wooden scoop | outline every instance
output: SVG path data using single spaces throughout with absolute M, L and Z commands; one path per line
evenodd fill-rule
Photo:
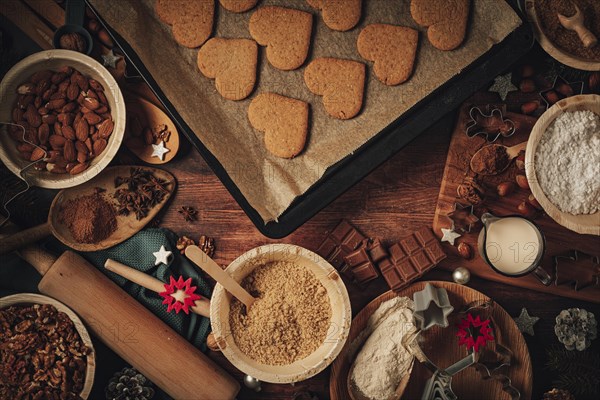
M 172 195 L 176 184 L 175 178 L 168 172 L 158 169 L 147 167 L 135 167 L 152 172 L 156 177 L 167 181 L 169 190 L 162 202 L 157 204 L 149 211 L 147 216 L 138 221 L 132 212 L 127 216 L 117 215 L 117 229 L 107 238 L 98 243 L 79 243 L 72 236 L 68 228 L 61 220 L 61 207 L 68 200 L 91 194 L 98 188 L 105 189 L 104 196 L 107 201 L 113 201 L 113 195 L 116 190 L 114 182 L 117 176 L 125 177 L 130 176 L 131 166 L 116 166 L 107 168 L 90 181 L 78 186 L 61 190 L 54 199 L 50 208 L 48 222 L 42 225 L 21 231 L 0 241 L 0 255 L 5 254 L 48 236 L 53 235 L 64 244 L 78 251 L 93 251 L 107 249 L 128 239 L 143 228 L 146 224 L 152 220 Z
M 521 151 L 525 150 L 527 145 L 527 141 L 526 141 L 510 147 L 507 147 L 503 145 L 495 144 L 488 145 L 483 147 L 476 152 L 472 157 L 470 162 L 470 166 L 471 170 L 481 175 L 496 175 L 502 172 L 507 169 L 513 159 L 517 157 Z M 506 164 L 502 169 L 494 171 L 493 173 L 486 173 L 483 171 L 477 169 L 475 162 L 482 158 L 484 149 L 488 149 L 489 148 L 504 148 L 508 156 L 508 160 Z
M 575 31 L 579 37 L 585 48 L 590 48 L 595 46 L 598 41 L 595 35 L 589 30 L 585 27 L 584 22 L 584 16 L 581 12 L 577 5 L 573 4 L 576 11 L 574 15 L 570 17 L 567 17 L 559 13 L 557 15 L 559 21 L 564 28 L 570 30 Z
M 251 295 L 213 260 L 197 246 L 193 245 L 187 247 L 185 250 L 185 255 L 194 263 L 221 285 L 230 293 L 245 305 L 248 311 L 256 299 Z

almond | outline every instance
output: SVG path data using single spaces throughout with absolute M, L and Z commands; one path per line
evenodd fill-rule
M 83 163 L 87 161 L 87 153 L 83 152 L 77 152 L 77 156 L 76 158 L 79 163 Z
M 40 108 L 42 105 L 43 101 L 41 97 L 42 96 L 36 96 L 34 99 L 33 104 L 36 109 Z
M 104 139 L 99 139 L 93 143 L 93 152 L 94 156 L 98 156 L 103 152 L 107 145 L 107 141 Z
M 101 117 L 92 111 L 83 115 L 83 118 L 85 118 L 89 124 L 94 125 L 95 125 L 101 122 L 102 121 L 102 117 Z
M 65 80 L 67 76 L 68 75 L 64 72 L 55 72 L 51 78 L 51 82 L 54 84 L 58 84 Z
M 43 80 L 49 80 L 53 74 L 53 72 L 49 70 L 40 70 L 42 71 L 38 71 L 31 75 L 29 79 L 32 83 L 36 84 Z
M 531 114 L 536 111 L 539 106 L 539 102 L 537 101 L 532 101 L 530 102 L 524 103 L 521 107 L 521 111 L 522 113 L 527 115 Z
M 71 126 L 67 125 L 62 127 L 62 131 L 63 135 L 66 139 L 72 140 L 76 140 L 77 138 L 75 131 Z
M 83 142 L 87 139 L 89 131 L 89 127 L 87 122 L 86 119 L 82 118 L 76 123 L 75 127 L 76 137 L 79 141 Z
M 62 113 L 70 113 L 74 111 L 77 107 L 77 103 L 72 101 L 64 105 L 61 110 Z
M 36 86 L 36 94 L 39 94 L 37 95 L 42 96 L 45 91 L 51 86 L 51 84 L 50 80 L 41 80 Z
M 42 123 L 45 123 L 49 125 L 53 125 L 56 121 L 56 116 L 53 114 L 42 115 Z
M 514 192 L 515 188 L 515 184 L 511 182 L 503 182 L 497 185 L 497 192 L 499 196 L 504 197 Z
M 59 92 L 55 92 L 57 93 L 53 93 L 50 97 L 49 100 L 63 99 L 67 99 L 66 98 L 65 94 Z
M 100 107 L 100 103 L 98 100 L 98 99 L 91 97 L 86 97 L 83 99 L 82 106 L 83 106 L 91 110 L 95 110 L 99 108 Z
M 108 108 L 104 105 L 102 105 L 94 111 L 96 112 L 96 113 L 101 115 L 108 112 Z
M 62 130 L 62 126 L 57 120 L 54 124 L 54 134 L 56 135 L 63 136 Z
M 27 152 L 30 153 L 36 148 L 35 146 L 29 143 L 19 143 L 21 144 L 17 145 L 17 150 L 23 153 Z
M 28 105 L 32 103 L 34 99 L 34 95 L 19 95 L 17 102 L 17 107 L 18 107 L 24 110 L 26 109 Z
M 75 147 L 77 151 L 77 152 L 81 152 L 87 154 L 89 153 L 89 151 L 85 143 L 79 140 L 75 142 Z
M 27 105 L 27 110 L 24 115 L 27 121 L 31 126 L 36 128 L 40 126 L 42 122 L 41 117 L 41 116 L 35 107 L 31 104 Z
M 531 194 L 528 197 L 528 202 L 534 207 L 539 210 L 543 209 L 542 208 L 540 204 L 534 196 L 535 195 Z
M 50 146 L 54 149 L 61 149 L 64 147 L 66 140 L 63 136 L 55 135 L 50 135 L 49 140 Z
M 67 98 L 71 101 L 74 101 L 78 96 L 80 92 L 79 88 L 77 84 L 73 82 L 71 82 L 68 87 L 66 93 Z
M 536 86 L 533 80 L 531 79 L 523 79 L 520 83 L 520 87 L 521 92 L 526 93 L 531 93 L 535 91 L 536 90 Z
M 108 102 L 106 97 L 104 93 L 105 92 L 97 92 L 99 102 L 105 105 L 108 105 Z
M 75 117 L 73 113 L 66 113 L 64 118 L 62 122 L 63 124 L 63 126 L 73 126 L 73 125 L 75 121 Z
M 48 153 L 45 159 L 43 160 L 49 163 L 55 163 L 55 162 L 60 155 L 62 154 L 60 151 L 56 150 L 51 150 L 46 153 Z
M 70 140 L 69 140 L 67 141 L 66 141 L 64 146 L 63 155 L 66 161 L 68 162 L 72 162 L 76 160 L 76 156 L 77 156 L 75 149 L 74 142 Z
M 92 98 L 94 99 L 98 99 L 98 97 L 94 90 L 92 89 L 88 89 L 88 91 L 86 93 L 86 97 Z
M 50 132 L 50 128 L 48 124 L 46 123 L 42 123 L 38 129 L 38 137 L 39 143 L 43 145 L 46 144 L 49 138 Z
M 569 84 L 565 83 L 560 83 L 556 88 L 557 91 L 566 97 L 569 97 L 573 95 L 574 93 L 573 89 Z
M 93 79 L 90 79 L 89 82 L 90 87 L 97 92 L 99 91 L 103 91 L 104 89 L 102 85 L 97 81 Z
M 82 75 L 80 74 L 74 75 L 75 77 L 75 81 L 81 90 L 82 91 L 87 91 L 89 86 L 88 80 Z
M 69 80 L 65 80 L 58 85 L 57 92 L 63 94 L 61 95 L 66 96 L 67 90 L 70 84 Z
M 532 219 L 537 215 L 536 209 L 530 204 L 526 202 L 522 202 L 518 205 L 517 210 L 518 212 L 525 217 Z
M 68 173 L 69 172 L 77 165 L 77 162 L 68 162 L 65 167 L 65 169 Z
M 30 152 L 19 152 L 20 155 L 22 159 L 26 161 L 30 161 L 32 153 Z
M 515 164 L 518 169 L 522 171 L 523 170 L 525 169 L 525 155 L 522 151 L 517 157 L 515 160 Z
M 90 137 L 88 137 L 85 142 L 86 148 L 87 148 L 89 153 L 92 153 L 93 151 L 93 146 L 92 141 Z
M 561 99 L 560 98 L 557 92 L 553 90 L 550 90 L 544 94 L 545 98 L 550 105 L 552 105 L 559 101 Z
M 63 66 L 58 69 L 58 72 L 61 72 L 66 74 L 66 76 L 70 76 L 74 71 L 74 70 L 72 67 L 68 66 Z
M 46 105 L 46 106 L 48 109 L 57 110 L 62 108 L 66 104 L 66 100 L 64 99 L 52 99 L 54 100 L 50 100 Z
M 114 124 L 112 120 L 108 119 L 107 119 L 97 126 L 99 135 L 101 138 L 106 139 L 111 135 L 114 127 Z
M 15 107 L 12 112 L 12 115 L 13 121 L 17 122 L 22 120 L 23 119 L 24 111 L 18 107 Z
M 31 154 L 30 159 L 30 161 L 37 161 L 42 159 L 46 156 L 46 152 L 42 148 L 38 147 L 35 147 Z
M 465 259 L 471 259 L 472 255 L 472 251 L 470 245 L 464 242 L 462 242 L 458 244 L 457 249 L 460 256 Z
M 79 163 L 72 167 L 69 172 L 71 175 L 75 175 L 80 173 L 84 171 L 88 168 L 89 164 L 86 162 L 82 162 L 84 163 Z

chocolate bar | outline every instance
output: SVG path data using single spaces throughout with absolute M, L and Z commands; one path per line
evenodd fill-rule
M 392 290 L 396 291 L 404 287 L 427 272 L 447 256 L 430 228 L 424 227 L 395 243 L 388 249 L 389 253 L 389 257 L 382 258 L 377 264 L 384 278 Z
M 356 250 L 346 255 L 344 259 L 349 271 L 357 282 L 363 284 L 368 282 L 378 277 L 379 275 L 373 261 L 368 252 L 369 245 L 365 245 L 364 243 Z
M 342 272 L 348 272 L 348 267 L 344 260 L 347 255 L 357 250 L 366 239 L 366 237 L 346 220 L 342 220 L 325 239 L 318 248 L 316 252 L 325 259 L 337 269 Z

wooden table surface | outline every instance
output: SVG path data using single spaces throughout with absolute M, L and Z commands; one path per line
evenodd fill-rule
M 380 237 L 389 242 L 396 240 L 424 225 L 431 226 L 455 116 L 449 115 L 423 134 L 358 184 L 319 213 L 291 235 L 277 242 L 261 235 L 195 150 L 179 154 L 176 159 L 164 167 L 178 178 L 178 189 L 171 205 L 161 217 L 161 226 L 197 239 L 202 234 L 213 237 L 216 242 L 215 258 L 218 263 L 226 265 L 242 253 L 256 246 L 274 242 L 293 243 L 314 250 L 323 238 L 326 231 L 331 229 L 343 218 L 348 219 L 367 235 Z M 518 316 L 522 307 L 527 306 L 530 314 L 541 318 L 535 327 L 535 337 L 525 336 L 532 359 L 534 374 L 533 399 L 540 399 L 545 391 L 550 390 L 553 375 L 543 368 L 546 361 L 545 348 L 558 343 L 553 331 L 554 319 L 563 308 L 583 307 L 600 317 L 600 306 L 509 286 L 474 278 L 468 285 L 494 299 L 513 316 Z M 283 385 L 263 384 L 260 394 L 243 387 L 239 399 L 292 399 L 307 391 L 321 399 L 329 399 L 329 368 L 315 377 L 295 385 Z M 381 277 L 363 287 L 347 282 L 354 316 L 370 301 L 388 289 Z M 198 211 L 198 222 L 185 223 L 177 210 L 182 205 L 194 206 Z M 241 380 L 243 375 L 228 363 L 220 353 L 209 352 L 209 356 Z M 451 280 L 450 272 L 435 269 L 423 277 L 428 280 Z M 593 347 L 597 350 L 600 346 L 597 340 Z

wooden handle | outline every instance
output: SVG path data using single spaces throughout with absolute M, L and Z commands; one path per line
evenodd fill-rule
M 527 146 L 527 140 L 523 142 L 518 144 L 507 148 L 507 155 L 508 153 L 510 159 L 517 157 L 520 152 L 525 150 Z
M 247 291 L 226 272 L 198 247 L 193 245 L 187 247 L 184 254 L 194 263 L 225 288 L 230 293 L 239 300 L 246 305 L 246 308 L 249 309 L 255 300 Z
M 9 253 L 27 245 L 34 243 L 52 234 L 49 222 L 35 227 L 23 230 L 0 240 L 0 256 Z
M 172 397 L 176 399 L 198 399 L 217 400 L 234 399 L 240 388 L 238 383 L 211 360 L 113 282 L 101 272 L 75 253 L 66 251 L 51 267 L 38 285 L 40 292 L 55 298 L 72 308 L 84 321 L 89 330 L 116 353 Z
M 53 49 L 53 32 L 45 24 L 41 19 L 26 6 L 19 1 L 0 1 L 0 13 L 12 22 L 44 50 Z
M 58 258 L 43 250 L 35 244 L 31 246 L 27 246 L 19 250 L 19 256 L 34 267 L 43 277 Z
M 60 27 L 65 24 L 65 12 L 55 1 L 51 0 L 24 0 L 27 5 L 39 15 L 43 17 L 46 21 L 56 29 Z
M 111 259 L 107 259 L 105 263 L 105 268 L 141 286 L 157 293 L 163 292 L 165 290 L 163 282 L 156 278 L 143 272 Z M 210 301 L 204 297 L 199 300 L 195 301 L 195 305 L 190 309 L 195 313 L 208 318 L 210 317 Z
M 585 48 L 589 48 L 594 47 L 597 43 L 598 41 L 595 35 L 584 26 L 583 25 L 579 25 L 574 27 L 575 32 L 577 33 Z

